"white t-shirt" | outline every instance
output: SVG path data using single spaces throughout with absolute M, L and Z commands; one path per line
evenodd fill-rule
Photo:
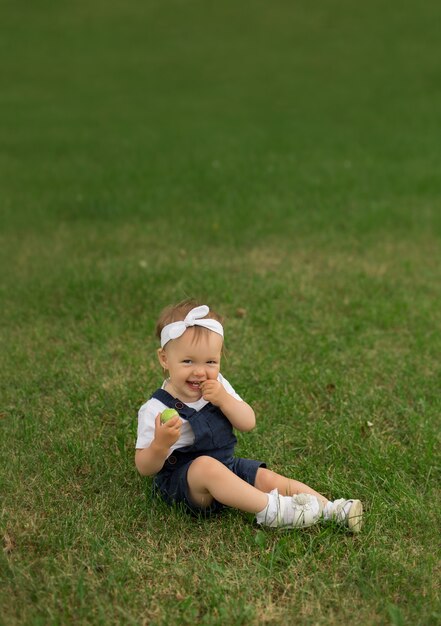
M 138 414 L 138 426 L 136 448 L 140 449 L 149 447 L 154 438 L 155 430 L 155 419 L 158 413 L 168 408 L 165 404 L 155 398 L 151 398 L 140 407 Z M 169 454 L 176 449 L 194 444 L 194 434 L 189 421 L 181 418 L 182 424 L 179 440 L 170 448 Z M 219 373 L 217 380 L 223 385 L 227 392 L 237 400 L 242 401 L 242 399 L 235 391 L 228 381 Z M 195 403 L 186 403 L 187 406 L 197 411 L 203 408 L 209 402 L 202 398 Z M 162 388 L 165 388 L 167 381 L 163 381 Z

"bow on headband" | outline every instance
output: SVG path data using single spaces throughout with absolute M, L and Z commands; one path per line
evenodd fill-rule
M 196 325 L 201 326 L 219 334 L 223 337 L 224 334 L 222 325 L 216 320 L 204 318 L 209 312 L 209 307 L 205 305 L 194 308 L 189 312 L 183 321 L 172 322 L 164 327 L 161 332 L 161 347 L 164 347 L 169 340 L 176 339 L 183 335 L 187 328 Z

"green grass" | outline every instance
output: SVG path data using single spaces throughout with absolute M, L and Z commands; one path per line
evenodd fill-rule
M 182 0 L 73 3 L 38 0 L 31 5 L 3 2 L 0 35 L 3 87 L 0 92 L 1 307 L 2 315 L 0 439 L 1 477 L 0 624 L 6 624 L 308 624 L 437 624 L 441 621 L 439 556 L 440 498 L 441 156 L 441 94 L 439 79 L 439 3 L 323 2 L 209 2 Z M 254 432 L 239 436 L 238 454 L 264 459 L 274 470 L 294 476 L 331 497 L 358 496 L 365 503 L 366 521 L 362 535 L 353 537 L 331 524 L 289 534 L 258 529 L 250 516 L 232 511 L 214 520 L 194 520 L 150 498 L 150 480 L 139 477 L 133 465 L 137 410 L 162 379 L 155 355 L 154 323 L 162 306 L 193 294 L 225 314 L 227 356 L 222 371 L 257 412 L 258 424 Z

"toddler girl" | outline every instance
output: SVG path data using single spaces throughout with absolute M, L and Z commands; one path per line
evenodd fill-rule
M 169 375 L 163 384 L 139 410 L 135 461 L 138 471 L 145 476 L 155 475 L 154 486 L 168 503 L 182 503 L 193 513 L 211 514 L 227 506 L 256 514 L 257 523 L 265 526 L 287 528 L 301 528 L 311 526 L 321 519 L 334 520 L 346 525 L 351 532 L 359 532 L 362 524 L 362 505 L 360 501 L 342 499 L 330 501 L 307 485 L 269 470 L 263 461 L 234 457 L 236 439 L 233 428 L 246 433 L 255 427 L 255 412 L 236 392 L 220 372 L 224 333 L 220 317 L 206 306 L 189 299 L 175 305 L 169 306 L 161 313 L 157 326 L 157 333 L 161 346 L 157 351 L 160 364 Z M 160 417 L 165 408 L 174 408 L 179 414 L 162 425 Z

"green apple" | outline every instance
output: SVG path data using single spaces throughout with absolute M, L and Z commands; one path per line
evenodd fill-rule
M 161 414 L 161 415 L 160 419 L 163 424 L 170 420 L 171 419 L 176 416 L 179 416 L 178 412 L 174 409 L 173 408 L 169 408 L 164 410 Z

